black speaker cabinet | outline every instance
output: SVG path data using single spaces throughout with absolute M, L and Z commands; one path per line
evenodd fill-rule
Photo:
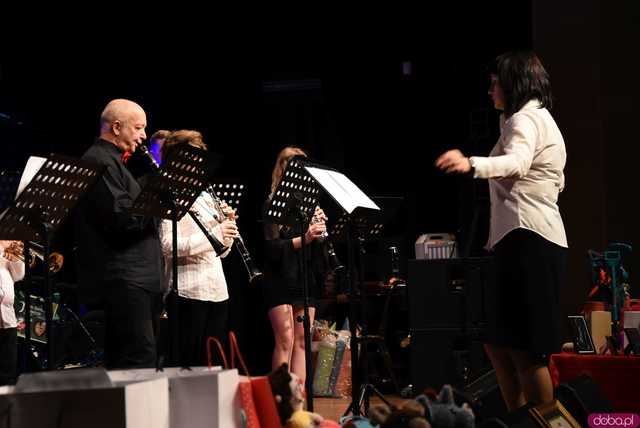
M 410 367 L 411 383 L 416 394 L 420 393 L 426 388 L 432 388 L 438 390 L 445 384 L 462 387 L 488 369 L 489 363 L 484 353 L 481 329 L 433 328 L 433 329 L 412 330 L 410 349 Z
M 460 327 L 464 324 L 471 325 L 479 325 L 485 322 L 486 305 L 485 300 L 487 283 L 492 280 L 492 258 L 483 257 L 481 258 L 467 258 L 424 260 L 410 260 L 408 270 L 408 290 L 410 321 L 411 329 L 442 327 Z
M 482 346 L 485 318 L 485 291 L 487 284 L 491 279 L 492 258 L 464 258 L 460 259 L 409 260 L 408 281 L 409 318 L 411 337 L 410 366 L 411 382 L 414 386 L 414 391 L 418 392 L 427 387 L 438 389 L 446 383 L 459 387 L 463 387 L 486 371 L 489 365 Z

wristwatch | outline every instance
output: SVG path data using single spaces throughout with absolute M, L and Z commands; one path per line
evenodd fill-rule
M 472 175 L 476 174 L 475 173 L 476 162 L 474 157 L 469 157 L 469 163 L 471 167 L 471 170 L 468 172 Z

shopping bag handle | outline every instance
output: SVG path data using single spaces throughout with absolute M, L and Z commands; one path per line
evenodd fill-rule
M 229 367 L 225 352 L 223 347 L 221 343 L 217 338 L 213 337 L 208 337 L 207 342 L 207 352 L 208 366 L 210 370 L 213 366 L 213 361 L 211 349 L 211 342 L 215 343 L 223 361 L 223 365 L 224 369 L 228 369 Z M 232 359 L 233 357 L 233 352 L 232 354 Z M 232 365 L 233 363 L 233 358 L 232 360 Z
M 235 355 L 237 354 L 239 362 L 246 375 L 246 376 L 250 378 L 250 375 L 246 365 L 239 348 L 235 334 L 232 330 L 229 333 L 230 351 L 231 363 L 231 367 L 235 367 Z

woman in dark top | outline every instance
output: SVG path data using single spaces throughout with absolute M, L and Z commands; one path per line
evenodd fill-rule
M 305 352 L 303 324 L 294 320 L 303 314 L 303 283 L 300 270 L 299 256 L 302 240 L 292 227 L 265 222 L 264 229 L 266 244 L 265 293 L 275 340 L 275 347 L 272 359 L 272 367 L 276 369 L 286 362 L 292 370 L 305 383 Z M 304 240 L 307 246 L 307 264 L 306 268 L 308 283 L 310 306 L 309 311 L 310 323 L 313 323 L 315 312 L 315 300 L 319 293 L 324 270 L 324 250 L 320 239 L 326 231 L 326 217 L 320 208 L 316 208 L 314 215 L 316 222 L 312 222 L 306 231 Z M 289 160 L 296 155 L 307 156 L 301 149 L 294 147 L 286 147 L 279 153 L 272 175 L 270 201 L 278 185 Z

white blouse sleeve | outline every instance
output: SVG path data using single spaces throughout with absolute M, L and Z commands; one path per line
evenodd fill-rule
M 178 252 L 178 257 L 184 257 L 203 253 L 211 249 L 211 245 L 208 240 L 200 229 L 196 229 L 192 234 L 186 236 L 180 233 L 181 232 L 180 221 L 178 224 L 178 238 L 177 242 Z M 160 229 L 160 236 L 163 254 L 167 257 L 171 257 L 173 249 L 172 232 L 172 222 L 169 220 L 163 220 Z
M 474 178 L 521 178 L 525 176 L 529 170 L 535 153 L 536 143 L 538 139 L 538 130 L 534 121 L 529 117 L 523 114 L 515 114 L 510 120 L 505 123 L 505 127 L 501 138 L 503 154 L 497 156 L 485 157 L 473 157 L 474 167 L 475 167 Z
M 9 261 L 7 264 L 8 269 L 14 282 L 19 281 L 23 279 L 25 274 L 25 266 L 24 262 L 20 261 Z

